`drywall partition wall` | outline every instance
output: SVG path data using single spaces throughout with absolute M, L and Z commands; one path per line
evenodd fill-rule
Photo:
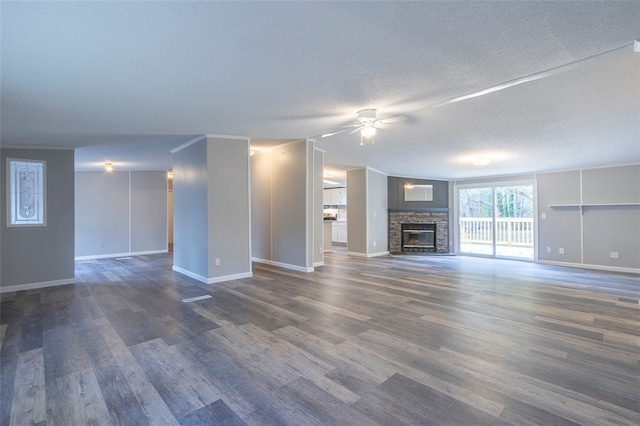
M 274 147 L 268 150 L 257 153 L 252 157 L 252 182 L 252 222 L 256 226 L 252 228 L 253 260 L 301 271 L 308 272 L 313 270 L 313 247 L 314 243 L 313 210 L 314 195 L 307 193 L 313 191 L 313 177 L 314 157 L 312 141 L 296 141 Z M 254 218 L 257 214 L 262 218 Z M 318 197 L 319 203 L 323 201 Z M 266 213 L 268 207 L 270 212 Z
M 250 185 L 249 154 L 250 150 L 248 138 L 214 137 L 207 135 L 208 187 L 208 223 L 209 277 L 212 282 L 224 281 L 237 278 L 252 276 L 251 254 L 250 213 Z
M 272 158 L 273 150 L 267 150 L 265 151 L 258 151 L 251 156 L 251 229 L 252 257 L 258 259 L 272 260 L 272 252 L 271 248 L 272 242 L 271 228 L 272 218 Z
M 130 200 L 131 211 L 130 215 L 131 253 L 140 253 L 154 251 L 167 251 L 168 243 L 168 228 L 167 224 L 168 218 L 168 202 L 167 175 L 165 171 L 137 171 L 130 173 Z
M 582 183 L 583 245 L 584 249 L 583 264 L 600 265 L 613 268 L 625 268 L 640 269 L 640 165 L 625 166 L 582 170 Z
M 205 283 L 209 279 L 208 260 L 208 211 L 207 188 L 207 146 L 206 137 L 204 136 L 198 140 L 172 153 L 174 212 L 174 240 L 173 269 L 186 274 Z
M 317 149 L 313 149 L 313 173 L 311 181 L 313 186 L 313 198 L 312 202 L 313 214 L 312 218 L 313 236 L 313 243 L 312 247 L 313 257 L 313 266 L 322 266 L 324 263 L 323 230 L 324 232 L 323 207 L 323 184 L 324 162 L 324 151 Z
M 376 255 L 388 254 L 388 237 L 389 233 L 388 224 L 388 190 L 388 176 L 369 168 L 367 170 L 367 212 L 368 234 L 368 248 L 367 253 L 369 256 Z
M 367 183 L 366 168 L 351 170 L 347 170 L 347 250 L 349 254 L 356 255 L 366 256 L 367 252 Z
M 550 205 L 570 204 L 575 205 L 580 204 L 580 171 L 563 172 L 542 174 L 537 176 L 538 226 L 538 262 L 548 261 L 572 263 L 582 263 L 581 240 L 581 220 L 579 208 L 568 207 L 549 208 Z
M 129 172 L 122 171 L 109 173 L 103 172 L 75 172 L 75 191 L 76 195 L 75 210 L 75 256 L 79 258 L 96 257 L 118 255 L 129 252 Z
M 1 241 L 0 274 L 0 292 L 4 292 L 74 283 L 74 151 L 70 149 L 61 150 L 1 148 L 0 194 L 2 198 L 0 218 Z M 46 226 L 6 227 L 6 192 L 7 188 L 6 158 L 46 161 L 46 222 Z
M 538 258 L 541 263 L 551 263 L 627 272 L 640 272 L 640 165 L 624 166 L 541 174 L 537 176 L 539 221 L 538 232 L 539 249 Z
M 369 168 L 353 170 L 347 171 L 347 220 L 348 226 L 347 231 L 348 253 L 352 255 L 371 257 L 388 254 L 388 203 L 387 199 L 388 189 L 387 175 Z
M 213 283 L 252 276 L 251 263 L 249 181 L 249 140 L 245 138 L 211 135 L 203 135 L 173 150 L 174 242 L 174 270 L 206 283 Z
M 307 175 L 309 167 L 308 148 L 308 141 L 301 141 L 286 144 L 273 148 L 272 156 L 273 166 L 272 194 L 273 198 L 272 241 L 272 260 L 278 264 L 287 265 L 306 271 L 312 269 L 312 265 L 308 263 L 308 228 Z
M 75 228 L 76 232 L 75 253 L 76 259 L 111 257 L 140 254 L 161 253 L 167 251 L 167 180 L 165 171 L 115 171 L 109 172 L 75 172 L 76 201 L 75 206 L 76 217 Z

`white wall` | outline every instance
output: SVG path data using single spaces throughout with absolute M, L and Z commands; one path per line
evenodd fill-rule
M 115 171 L 110 173 L 104 172 L 75 172 L 75 191 L 76 195 L 75 210 L 75 258 L 109 257 L 136 254 L 167 252 L 167 180 L 165 171 Z

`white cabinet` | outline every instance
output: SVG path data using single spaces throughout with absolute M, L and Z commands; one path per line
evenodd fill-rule
M 323 194 L 323 205 L 331 205 L 331 190 L 329 189 L 324 189 Z
M 340 243 L 347 243 L 347 222 L 341 221 L 334 221 L 332 224 L 332 241 Z
M 325 189 L 323 195 L 323 205 L 346 205 L 347 200 L 346 193 L 346 188 L 331 188 L 329 189 Z

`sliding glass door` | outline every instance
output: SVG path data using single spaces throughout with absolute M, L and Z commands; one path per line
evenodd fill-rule
M 534 215 L 533 184 L 506 185 L 501 184 L 482 186 L 457 186 L 458 197 L 459 249 L 460 254 L 468 254 L 534 260 Z

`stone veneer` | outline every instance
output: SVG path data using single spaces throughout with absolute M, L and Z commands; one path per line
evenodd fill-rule
M 389 211 L 389 251 L 392 253 L 402 253 L 401 246 L 401 224 L 406 223 L 436 223 L 436 253 L 445 253 L 449 252 L 448 224 L 448 213 L 444 212 L 399 212 Z

